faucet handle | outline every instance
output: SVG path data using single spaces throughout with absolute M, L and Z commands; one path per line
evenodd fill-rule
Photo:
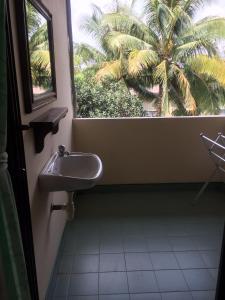
M 58 147 L 58 151 L 60 154 L 64 154 L 66 148 L 65 145 L 59 145 Z

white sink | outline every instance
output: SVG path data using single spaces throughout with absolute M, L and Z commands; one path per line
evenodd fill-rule
M 88 189 L 96 185 L 96 184 L 101 177 L 103 169 L 101 160 L 97 155 L 89 153 L 72 152 L 68 155 L 61 157 L 57 152 L 53 155 L 42 171 L 39 176 L 39 180 L 40 186 L 43 190 L 48 191 L 65 191 L 72 192 L 74 191 Z

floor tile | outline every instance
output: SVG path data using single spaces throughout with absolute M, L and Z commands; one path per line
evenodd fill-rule
M 205 252 L 201 252 L 201 255 L 204 261 L 206 266 L 208 267 L 206 268 L 218 268 L 219 264 L 220 256 L 218 252 L 219 251 L 203 251 Z
M 127 252 L 147 252 L 147 246 L 146 241 L 143 237 L 137 236 L 126 236 L 124 240 L 124 251 Z
M 175 255 L 171 252 L 166 252 L 162 253 L 151 253 L 150 255 L 154 270 L 158 270 L 173 269 L 179 269 L 179 268 Z
M 212 225 L 207 222 L 206 224 L 204 221 L 204 223 L 200 221 L 201 222 L 197 223 L 188 224 L 186 230 L 189 235 L 197 235 L 199 236 L 208 234 L 206 235 L 208 235 L 212 226 Z
M 77 255 L 74 257 L 74 261 L 72 269 L 73 274 L 74 273 L 81 273 L 98 272 L 99 270 L 99 255 L 86 255 L 82 254 L 84 255 Z
M 52 277 L 49 284 L 46 294 L 46 300 L 52 300 L 53 298 L 54 293 L 56 285 L 56 278 L 57 274 L 53 271 Z
M 163 293 L 161 294 L 162 300 L 193 300 L 192 295 L 190 292 L 171 292 L 169 293 Z
M 188 289 L 188 287 L 180 270 L 164 270 L 162 271 L 157 271 L 155 272 L 156 276 L 160 291 L 164 292 L 175 291 L 187 291 Z
M 115 294 L 128 293 L 128 288 L 126 272 L 109 272 L 107 273 L 99 273 L 99 294 Z
M 178 261 L 179 265 L 181 269 L 186 269 L 201 268 L 205 268 L 206 266 L 199 252 L 191 251 L 186 251 L 182 252 L 175 252 L 176 257 Z
M 179 237 L 186 236 L 187 234 L 186 227 L 184 223 L 183 225 L 183 221 L 178 223 L 175 222 L 175 224 L 169 224 L 166 228 L 167 235 L 171 237 L 177 237 L 175 236 Z
M 135 219 L 129 218 L 129 220 L 123 222 L 122 227 L 122 231 L 124 235 L 124 236 L 131 235 L 137 236 L 140 235 L 140 236 L 143 235 L 141 228 L 139 219 L 133 218 Z
M 66 299 L 64 300 L 99 300 L 98 297 L 98 295 L 94 296 L 70 296 Z M 57 300 L 59 299 L 54 299 Z
M 102 235 L 119 236 L 117 235 L 121 234 L 122 228 L 118 221 L 113 220 L 109 221 L 110 220 L 105 220 L 101 222 L 100 229 L 100 234 Z
M 214 291 L 209 291 L 210 294 L 212 299 L 215 300 L 216 294 L 216 290 L 212 290 Z
M 100 239 L 98 235 L 94 235 L 90 233 L 86 233 L 88 234 L 80 234 L 75 237 L 77 244 L 77 249 L 80 250 L 80 248 L 85 248 L 83 249 L 95 247 L 97 243 L 97 247 Z
M 80 240 L 78 244 L 77 243 L 76 253 L 79 254 L 98 254 L 99 252 L 99 241 L 95 239 L 92 239 L 88 238 L 86 239 Z
M 63 297 L 68 295 L 68 291 L 69 285 L 70 276 L 68 275 L 61 275 L 61 274 L 56 276 L 56 280 L 54 292 L 54 297 Z
M 77 247 L 77 241 L 73 239 L 69 239 L 65 240 L 62 246 L 61 252 L 65 255 L 74 255 L 76 253 Z
M 218 276 L 218 269 L 208 269 L 208 270 L 213 278 L 216 280 L 217 280 Z
M 161 300 L 161 295 L 158 293 L 146 293 L 142 294 L 130 294 L 130 300 Z
M 115 238 L 108 237 L 106 238 L 101 239 L 100 244 L 100 253 L 122 253 L 123 251 L 123 246 L 122 239 L 118 238 L 119 237 Z
M 74 259 L 74 256 L 63 256 L 59 259 L 59 263 L 57 273 L 70 273 L 72 272 L 72 268 Z
M 215 292 L 211 291 L 195 291 L 197 292 L 192 292 L 193 300 L 215 300 Z
M 145 236 L 148 237 L 163 237 L 167 235 L 167 229 L 166 225 L 160 223 L 160 220 L 156 222 L 147 222 L 146 224 L 142 225 L 142 230 Z
M 172 249 L 175 251 L 184 251 L 193 250 L 197 250 L 197 246 L 195 242 L 194 242 L 192 238 L 188 237 L 174 237 L 169 239 L 172 246 Z
M 217 238 L 213 236 L 209 236 L 205 235 L 207 236 L 200 236 L 195 238 L 195 241 L 197 245 L 197 249 L 200 250 L 220 250 L 220 242 L 219 238 Z
M 216 282 L 218 271 L 218 259 L 216 255 L 221 247 L 221 235 L 223 231 L 224 217 L 216 217 L 217 212 L 221 215 L 221 206 L 225 208 L 223 195 L 216 213 L 214 192 L 207 196 L 207 192 L 202 196 L 207 201 L 202 201 L 195 207 L 193 216 L 193 210 L 187 202 L 193 197 L 193 192 L 147 192 L 140 193 L 93 193 L 89 195 L 80 195 L 78 200 L 79 210 L 76 219 L 71 222 L 67 223 L 60 247 L 59 254 L 49 289 L 49 296 L 47 300 L 154 300 L 214 300 Z M 191 299 L 189 285 L 193 290 Z M 101 255 L 101 273 L 98 273 L 100 264 Z M 100 286 L 102 294 L 98 295 Z M 178 266 L 183 270 L 177 270 Z M 139 202 L 137 207 L 137 196 Z M 154 262 L 154 272 L 152 262 Z
M 188 284 L 191 290 L 211 290 L 215 289 L 216 285 L 216 283 L 215 279 L 211 276 L 210 272 L 206 269 L 196 269 L 194 270 L 183 270 L 183 273 Z
M 124 271 L 126 270 L 125 265 L 124 254 L 101 254 L 100 257 L 100 272 L 107 272 Z
M 150 258 L 150 257 L 149 253 L 125 253 L 126 267 L 128 271 L 143 270 L 152 270 L 153 268 Z
M 94 295 L 98 294 L 98 273 L 88 273 L 84 274 L 73 274 L 71 275 L 69 291 L 69 295 Z
M 171 251 L 172 249 L 171 245 L 167 237 L 158 238 L 152 237 L 148 237 L 147 240 L 147 245 L 148 251 L 152 252 L 157 251 Z
M 130 300 L 129 295 L 130 294 L 123 294 L 119 295 L 99 295 L 99 300 Z
M 127 272 L 129 288 L 129 292 L 132 293 L 144 293 L 157 292 L 158 290 L 157 283 L 155 277 L 154 272 L 150 271 L 138 271 L 134 272 Z

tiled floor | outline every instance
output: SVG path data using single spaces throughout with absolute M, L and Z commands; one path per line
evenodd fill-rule
M 215 292 L 225 211 L 224 193 L 220 192 L 207 192 L 196 207 L 189 205 L 194 194 L 190 191 L 170 191 L 156 192 L 117 193 L 93 193 L 80 195 L 77 206 L 77 216 L 73 221 L 67 224 L 49 290 L 48 300 L 167 300 L 214 300 Z

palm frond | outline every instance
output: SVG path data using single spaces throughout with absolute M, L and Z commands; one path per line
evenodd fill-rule
M 123 33 L 129 34 L 142 40 L 148 43 L 150 43 L 156 45 L 158 42 L 158 38 L 156 34 L 147 27 L 145 23 L 140 20 L 136 17 L 132 15 L 128 15 L 121 13 L 107 13 L 109 14 L 105 14 L 102 20 L 102 26 L 109 26 L 107 27 L 111 30 L 109 31 L 115 31 Z
M 36 65 L 40 65 L 41 66 L 45 69 L 50 73 L 51 69 L 50 60 L 50 55 L 48 50 L 37 50 L 33 52 L 31 56 L 31 60 L 32 64 Z
M 165 60 L 163 60 L 160 64 L 156 66 L 154 73 L 154 76 L 155 80 L 156 80 L 162 83 L 166 78 L 167 76 L 167 61 Z
M 101 67 L 96 74 L 96 77 L 97 81 L 101 81 L 108 78 L 119 80 L 121 79 L 123 74 L 122 69 L 122 65 L 121 60 L 114 60 L 116 61 L 112 61 L 103 63 Z
M 162 91 L 161 94 L 161 112 L 164 116 L 168 116 L 170 115 L 169 108 L 169 100 L 168 79 L 169 81 L 168 74 L 168 64 L 166 60 L 164 60 L 155 68 L 154 77 L 156 82 L 159 83 Z
M 93 11 L 92 15 L 92 19 L 96 21 L 97 22 L 102 18 L 104 13 L 103 12 L 101 8 L 97 5 L 93 3 L 91 4 L 92 8 L 92 13 Z
M 184 43 L 183 43 L 175 48 L 174 55 L 174 59 L 178 61 L 185 61 L 188 57 L 193 56 L 199 55 L 200 54 L 204 54 L 210 56 L 216 55 L 218 54 L 216 46 L 210 41 L 207 39 L 198 39 L 191 41 Z
M 154 82 L 148 83 L 147 88 L 146 86 L 141 84 L 141 83 L 136 80 L 132 78 L 125 78 L 125 80 L 126 84 L 130 90 L 130 88 L 132 89 L 143 99 L 150 101 L 160 100 L 159 95 L 158 93 L 154 93 L 148 88 L 155 85 L 152 83 Z
M 116 55 L 128 52 L 134 49 L 140 49 L 138 50 L 145 49 L 152 49 L 151 45 L 135 37 L 128 34 L 126 34 L 114 31 L 115 32 L 109 32 L 105 37 L 105 42 L 108 48 Z
M 74 54 L 80 56 L 82 59 L 82 63 L 88 64 L 89 63 L 94 63 L 92 62 L 98 63 L 106 60 L 106 55 L 99 50 L 92 46 L 85 43 L 80 43 L 82 44 L 74 44 Z
M 41 17 L 41 16 L 37 11 L 33 5 L 28 1 L 26 0 L 25 3 L 26 11 L 26 15 L 28 30 L 28 37 L 30 38 L 36 31 L 40 27 L 42 22 Z
M 180 0 L 165 0 L 166 5 L 172 9 L 176 7 L 176 6 L 180 4 Z
M 173 35 L 179 36 L 181 32 L 192 24 L 192 19 L 182 7 L 180 3 L 180 1 L 179 0 L 172 10 L 171 16 L 169 21 L 167 30 L 168 32 L 168 37 L 171 39 Z
M 190 83 L 185 75 L 184 71 L 178 67 L 179 66 L 173 64 L 171 67 L 172 71 L 177 78 L 177 82 L 181 90 L 184 97 L 184 101 L 186 110 L 192 114 L 195 114 L 197 108 L 195 99 L 194 98 L 191 92 L 191 90 Z
M 202 19 L 202 20 L 195 24 L 195 32 L 204 32 L 209 36 L 214 39 L 225 39 L 225 18 L 219 17 L 209 17 Z
M 213 80 L 207 81 L 207 78 L 204 78 L 204 75 L 200 76 L 189 69 L 188 71 L 187 69 L 187 76 L 191 85 L 191 89 L 193 97 L 197 100 L 196 101 L 198 109 L 201 113 L 208 114 L 217 114 L 219 110 L 220 102 L 219 98 L 220 99 L 224 98 L 221 92 L 221 88 L 217 85 L 213 84 Z
M 88 34 L 93 38 L 99 43 L 100 43 L 102 36 L 106 33 L 105 30 L 106 29 L 101 26 L 101 17 L 100 19 L 96 19 L 96 15 L 92 15 L 91 17 L 89 16 L 84 16 L 82 19 L 81 26 L 80 24 L 80 29 Z
M 145 3 L 145 17 L 147 21 L 146 21 L 148 25 L 149 28 L 153 28 L 154 31 L 159 35 L 161 35 L 161 30 L 160 25 L 158 12 L 158 8 L 162 1 L 160 0 L 146 0 Z
M 131 75 L 137 75 L 141 73 L 144 69 L 147 69 L 152 66 L 157 64 L 159 59 L 157 54 L 155 51 L 151 50 L 133 50 L 130 54 L 128 60 L 128 73 Z
M 49 48 L 48 41 L 48 36 L 47 23 L 44 23 L 43 25 L 36 29 L 36 31 L 30 36 L 29 41 L 29 48 L 30 52 L 36 51 L 39 46 L 39 50 L 41 48 L 40 45 L 44 43 L 45 47 L 48 46 Z
M 200 56 L 193 57 L 188 59 L 188 64 L 195 73 L 203 75 L 203 74 L 214 79 L 220 83 L 220 85 L 224 86 L 225 88 L 225 61 L 217 57 L 212 57 L 212 58 L 205 55 L 198 55 Z
M 203 6 L 203 3 L 207 1 L 207 0 L 206 1 L 202 0 L 181 0 L 183 10 L 187 12 L 191 17 L 193 17 L 195 13 L 199 8 Z
M 207 38 L 207 39 L 212 41 L 219 40 L 224 40 L 225 38 L 225 18 L 219 17 L 207 17 L 190 26 L 183 32 L 183 37 L 188 37 L 193 36 L 201 38 Z
M 178 116 L 187 116 L 188 114 L 187 109 L 186 111 L 185 105 L 183 99 L 183 95 L 181 94 L 177 85 L 177 82 L 171 82 L 170 84 L 169 91 L 169 95 L 171 102 L 173 102 L 175 104 L 176 108 L 177 109 L 173 110 L 172 114 Z

